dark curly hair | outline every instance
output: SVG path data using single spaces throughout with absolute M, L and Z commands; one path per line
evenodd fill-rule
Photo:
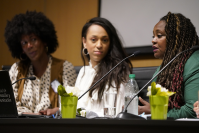
M 122 46 L 121 40 L 120 39 L 114 26 L 106 19 L 98 17 L 94 18 L 93 18 L 87 22 L 84 26 L 82 30 L 82 37 L 86 38 L 87 32 L 90 26 L 93 25 L 98 25 L 104 28 L 106 31 L 108 35 L 110 40 L 110 44 L 108 52 L 104 58 L 101 61 L 98 67 L 97 74 L 96 74 L 92 83 L 91 86 L 95 83 L 101 78 L 111 69 L 118 63 L 127 56 Z M 132 66 L 131 62 L 127 59 L 122 63 L 112 72 L 108 75 L 89 92 L 89 96 L 92 97 L 92 93 L 96 88 L 98 91 L 98 101 L 100 102 L 102 98 L 105 88 L 106 90 L 106 85 L 108 85 L 108 88 L 113 87 L 112 82 L 114 81 L 115 84 L 118 92 L 121 83 L 126 83 L 128 79 L 129 75 L 129 73 L 132 73 Z M 82 50 L 84 48 L 82 42 L 81 56 L 83 60 L 85 67 L 85 58 L 83 57 L 87 56 L 86 57 L 88 61 L 90 60 L 90 56 L 89 55 L 83 55 Z
M 5 30 L 5 35 L 4 33 L 5 38 L 5 42 L 6 42 L 8 46 L 13 58 L 17 58 L 20 59 L 20 53 L 21 55 L 23 51 L 20 43 L 22 35 L 28 35 L 33 33 L 34 34 L 41 39 L 42 42 L 46 43 L 48 48 L 48 53 L 46 54 L 50 54 L 54 52 L 55 52 L 58 46 L 58 42 L 56 32 L 54 26 L 54 24 L 41 12 L 32 11 L 28 11 L 24 14 L 19 14 L 15 16 L 14 17 L 11 21 L 8 21 Z
M 181 14 L 180 13 L 176 14 L 169 12 L 167 15 L 160 19 L 160 21 L 165 21 L 166 23 L 165 29 L 166 35 L 166 42 L 167 44 L 164 56 L 163 61 L 160 68 L 161 69 L 174 57 L 179 53 L 183 51 L 191 48 L 192 46 L 199 45 L 199 38 L 196 31 L 194 26 L 191 22 L 190 19 L 187 18 Z M 168 67 L 161 72 L 157 79 L 157 83 L 161 84 L 163 87 L 167 88 L 171 91 L 176 92 L 176 94 L 170 97 L 169 100 L 169 109 L 175 108 L 179 108 L 184 105 L 185 101 L 184 103 L 183 93 L 181 89 L 181 88 L 183 84 L 183 73 L 185 64 L 188 59 L 192 55 L 193 51 L 188 51 L 183 54 L 179 55 Z

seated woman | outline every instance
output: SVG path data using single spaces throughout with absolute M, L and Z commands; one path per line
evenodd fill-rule
M 124 58 L 127 56 L 123 50 L 121 41 L 118 36 L 116 30 L 112 24 L 107 20 L 103 18 L 97 18 L 93 18 L 87 22 L 84 26 L 82 30 L 82 51 L 81 55 L 84 63 L 84 67 L 82 67 L 79 73 L 75 86 L 84 92 L 87 90 L 96 82 L 101 78 L 111 69 Z M 122 63 L 91 90 L 78 101 L 78 107 L 76 108 L 82 107 L 88 110 L 95 112 L 100 116 L 103 116 L 103 96 L 104 92 L 117 92 L 117 101 L 116 114 L 122 111 L 122 107 L 124 104 L 124 90 L 125 84 L 128 80 L 129 73 L 131 73 L 131 67 L 132 67 L 131 63 L 128 59 Z M 89 63 L 89 67 L 85 65 L 85 57 Z
M 166 88 L 170 91 L 177 92 L 169 98 L 168 111 L 167 116 L 175 118 L 175 119 L 180 118 L 193 118 L 197 116 L 193 110 L 193 105 L 198 99 L 198 95 L 197 93 L 199 89 L 199 51 L 189 51 L 180 55 L 168 66 L 158 75 L 157 79 L 155 79 L 156 83 L 161 85 Z M 160 20 L 155 26 L 153 30 L 153 41 L 152 39 L 153 47 L 152 45 L 155 58 L 159 58 L 163 60 L 162 64 L 157 70 L 154 75 L 161 69 L 173 58 L 179 53 L 183 51 L 191 48 L 192 46 L 199 45 L 199 38 L 195 29 L 195 28 L 189 19 L 179 13 L 175 14 L 169 12 L 167 15 L 160 19 Z M 150 107 L 149 103 L 145 101 L 141 98 L 139 98 L 140 102 L 144 104 L 144 106 L 139 106 L 138 110 L 140 115 L 143 112 L 150 113 Z
M 62 60 L 52 57 L 51 54 L 56 51 L 58 46 L 58 42 L 56 32 L 53 24 L 43 13 L 34 11 L 28 11 L 24 14 L 19 14 L 14 17 L 10 22 L 9 20 L 5 29 L 5 36 L 6 42 L 13 57 L 19 59 L 20 61 L 13 64 L 9 72 L 12 83 L 13 82 L 21 78 L 35 76 L 37 80 L 22 80 L 13 85 L 14 93 L 19 114 L 42 114 L 45 112 L 39 112 L 42 110 L 53 109 L 48 111 L 44 113 L 50 115 L 52 110 L 58 110 L 58 95 L 54 91 L 51 86 L 52 81 L 56 79 L 65 86 L 67 85 L 74 86 L 76 78 L 76 73 L 72 64 L 67 61 Z

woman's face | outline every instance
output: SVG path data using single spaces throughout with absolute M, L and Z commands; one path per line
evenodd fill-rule
M 23 51 L 28 57 L 31 61 L 36 61 L 40 59 L 45 55 L 47 54 L 46 49 L 46 44 L 41 41 L 36 35 L 32 34 L 28 35 L 22 35 L 21 42 L 21 44 Z
M 153 47 L 154 57 L 156 58 L 163 59 L 166 48 L 166 40 L 165 25 L 166 25 L 165 21 L 160 21 L 154 26 L 153 33 L 153 38 L 152 42 L 153 46 L 151 47 Z
M 102 27 L 98 25 L 91 25 L 88 29 L 87 34 L 85 39 L 83 36 L 83 42 L 84 48 L 86 48 L 89 54 L 91 63 L 92 63 L 92 67 L 96 66 L 106 55 L 109 49 L 110 41 L 109 37 L 105 29 Z

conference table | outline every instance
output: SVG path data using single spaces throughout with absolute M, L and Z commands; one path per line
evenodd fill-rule
M 101 118 L 95 119 L 78 119 L 80 118 L 72 119 L 62 119 L 42 118 L 0 118 L 0 131 L 1 133 L 5 133 L 12 132 L 12 133 L 17 132 L 38 133 L 42 132 L 43 133 L 63 133 L 61 132 L 70 133 L 68 132 L 75 133 L 109 133 L 130 133 L 128 132 L 137 133 L 191 133 L 189 132 L 194 133 L 199 132 L 199 121 L 186 121 L 164 120 L 135 120 L 113 119 L 105 119 Z

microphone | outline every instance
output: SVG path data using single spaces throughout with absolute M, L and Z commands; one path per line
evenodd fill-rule
M 18 80 L 13 83 L 12 84 L 12 85 L 19 81 L 23 79 L 35 80 L 37 78 L 35 77 L 25 77 L 27 78 L 22 78 Z
M 138 55 L 140 52 L 141 51 L 137 51 L 135 52 L 131 55 L 127 57 L 122 60 L 110 70 L 101 78 L 94 84 L 84 93 L 77 99 L 79 100 L 80 99 L 89 91 L 97 84 L 105 77 L 112 71 L 120 64 L 125 60 L 128 58 L 130 58 L 130 57 Z
M 157 78 L 157 74 L 158 76 L 170 63 L 171 65 L 171 62 L 175 60 L 179 55 L 183 53 L 191 50 L 195 51 L 199 49 L 199 46 L 197 45 L 195 46 L 194 46 L 191 48 L 187 50 L 185 50 L 176 55 L 173 59 L 164 66 L 156 75 L 143 86 L 131 99 L 127 105 L 122 112 L 118 114 L 116 118 L 127 119 L 144 119 L 144 118 L 133 114 L 127 113 L 127 109 L 132 100 L 149 84 L 156 76 Z

